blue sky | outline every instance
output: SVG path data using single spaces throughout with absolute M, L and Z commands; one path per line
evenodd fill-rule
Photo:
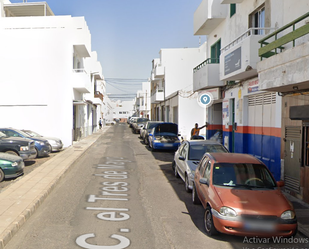
M 135 93 L 140 86 L 140 82 L 150 77 L 152 62 L 153 58 L 159 58 L 159 52 L 161 48 L 199 47 L 199 37 L 193 35 L 193 15 L 202 0 L 110 0 L 46 0 L 55 15 L 61 15 L 84 16 L 92 36 L 92 50 L 97 51 L 99 60 L 102 66 L 104 77 L 108 79 L 112 79 L 116 84 L 107 84 L 107 91 L 113 93 Z M 23 0 L 11 0 L 12 4 Z M 120 87 L 122 91 L 111 86 L 113 85 Z M 201 37 L 201 41 L 205 42 L 205 37 Z M 117 79 L 124 79 L 119 82 L 117 85 Z M 37 2 L 32 0 L 28 0 L 28 2 Z M 127 85 L 123 85 L 124 81 Z

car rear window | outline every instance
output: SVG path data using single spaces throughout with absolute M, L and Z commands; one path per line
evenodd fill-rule
M 196 145 L 191 145 L 189 151 L 189 160 L 195 160 L 199 161 L 203 156 L 205 153 L 218 152 L 227 152 L 227 150 L 222 145 L 218 144 L 198 144 Z
M 234 164 L 230 163 L 215 163 L 213 169 L 213 185 L 228 186 L 234 187 L 253 188 L 275 188 L 276 184 L 271 174 L 265 166 L 261 164 L 250 164 L 238 163 Z

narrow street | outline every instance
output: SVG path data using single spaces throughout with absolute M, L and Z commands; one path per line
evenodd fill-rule
M 35 213 L 22 227 L 5 248 L 10 249 L 60 249 L 83 248 L 106 249 L 110 248 L 119 249 L 125 248 L 146 249 L 162 249 L 177 248 L 181 249 L 196 248 L 221 248 L 309 248 L 309 243 L 273 243 L 272 239 L 266 242 L 262 240 L 260 245 L 255 241 L 226 235 L 222 235 L 212 238 L 205 235 L 202 219 L 204 212 L 203 207 L 192 204 L 191 195 L 185 192 L 184 185 L 180 179 L 175 178 L 171 166 L 174 153 L 161 151 L 151 152 L 131 130 L 127 124 L 117 124 L 104 133 L 86 153 L 73 165 L 53 191 Z

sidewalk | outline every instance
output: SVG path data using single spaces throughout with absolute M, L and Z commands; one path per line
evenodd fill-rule
M 0 249 L 3 249 L 4 247 L 41 204 L 53 189 L 61 178 L 67 171 L 70 167 L 81 155 L 85 153 L 90 146 L 105 132 L 111 127 L 109 126 L 104 126 L 101 130 L 77 142 L 74 142 L 74 144 L 49 160 L 31 172 L 4 189 L 0 194 Z
M 291 201 L 295 209 L 296 214 L 298 222 L 298 232 L 303 236 L 307 238 L 309 238 L 309 204 L 305 203 L 302 201 L 284 192 L 283 192 L 286 197 Z

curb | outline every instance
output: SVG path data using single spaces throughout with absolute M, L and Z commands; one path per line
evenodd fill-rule
M 110 127 L 108 127 L 102 131 L 97 132 L 81 140 L 64 150 L 61 154 L 57 155 L 50 160 L 46 162 L 31 172 L 30 172 L 28 176 L 35 173 L 42 166 L 55 160 L 61 156 L 65 154 L 73 154 L 76 150 L 74 150 L 74 146 L 79 144 L 81 142 L 85 143 L 85 139 L 94 140 L 89 142 L 82 151 L 78 148 L 78 155 L 66 165 L 62 171 L 55 176 L 51 181 L 48 187 L 40 193 L 38 194 L 37 198 L 29 204 L 25 210 L 16 218 L 12 221 L 10 225 L 0 234 L 0 249 L 4 249 L 7 244 L 18 231 L 22 226 L 34 213 L 52 191 L 55 187 L 59 181 L 68 171 L 73 164 L 100 138 Z M 98 135 L 96 138 L 92 135 Z M 3 190 L 0 194 L 4 192 Z

